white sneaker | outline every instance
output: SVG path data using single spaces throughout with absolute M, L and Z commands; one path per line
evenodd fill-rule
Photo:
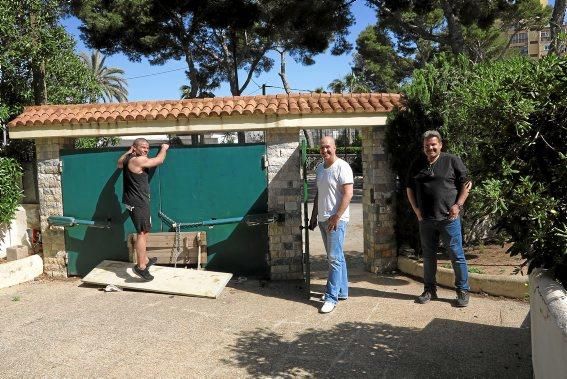
M 325 302 L 321 308 L 320 309 L 320 313 L 329 313 L 333 311 L 336 305 L 334 303 L 330 302 Z

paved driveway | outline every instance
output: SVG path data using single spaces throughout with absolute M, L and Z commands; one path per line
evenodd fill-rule
M 415 296 L 421 292 L 422 284 L 402 275 L 378 276 L 362 271 L 362 240 L 357 236 L 356 214 L 359 210 L 353 209 L 354 216 L 346 249 L 349 255 L 351 292 L 349 300 L 340 303 L 334 312 L 324 316 L 318 313 L 319 297 L 325 282 L 325 263 L 319 233 L 312 233 L 313 286 L 310 299 L 301 282 L 232 281 L 216 300 L 130 291 L 105 293 L 98 288 L 83 285 L 76 279 L 61 281 L 38 281 L 0 290 L 0 378 L 55 377 L 83 378 L 88 377 L 236 378 L 241 377 L 331 377 L 339 378 L 370 377 L 400 378 L 444 377 L 532 377 L 530 349 L 529 306 L 526 302 L 473 295 L 469 308 L 456 308 L 451 305 L 453 290 L 439 289 L 440 300 L 422 306 L 414 303 Z

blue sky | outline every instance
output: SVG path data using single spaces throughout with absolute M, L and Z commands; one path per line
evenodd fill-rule
M 187 82 L 184 73 L 185 66 L 183 61 L 171 61 L 161 66 L 150 66 L 146 59 L 139 63 L 131 62 L 122 53 L 106 57 L 107 66 L 122 68 L 128 81 L 129 101 L 176 99 L 180 97 L 179 87 Z M 313 90 L 318 87 L 322 87 L 326 89 L 329 83 L 338 78 L 342 78 L 351 71 L 352 60 L 352 53 L 337 57 L 327 53 L 316 56 L 316 64 L 309 66 L 302 66 L 289 57 L 286 61 L 287 78 L 291 88 L 305 90 Z M 349 30 L 349 39 L 353 44 L 361 31 L 366 27 L 375 23 L 376 19 L 374 10 L 366 6 L 365 1 L 358 0 L 351 6 L 355 17 L 355 23 Z M 273 56 L 276 62 L 272 71 L 253 78 L 243 95 L 256 95 L 261 94 L 261 84 L 283 87 L 281 81 L 277 73 L 279 68 L 279 56 Z M 63 20 L 63 24 L 67 31 L 74 36 L 77 41 L 77 52 L 90 51 L 82 42 L 79 37 L 79 31 L 80 21 L 74 17 Z M 224 83 L 221 87 L 215 91 L 215 96 L 231 96 L 228 84 Z M 283 89 L 277 88 L 267 88 L 266 94 L 284 93 Z M 244 78 L 241 74 L 241 84 Z

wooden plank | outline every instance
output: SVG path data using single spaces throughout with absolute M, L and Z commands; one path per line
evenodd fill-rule
M 156 266 L 150 267 L 150 272 L 154 276 L 154 280 L 147 282 L 137 276 L 133 271 L 134 263 L 104 260 L 86 276 L 81 281 L 92 284 L 105 285 L 111 284 L 123 288 L 134 289 L 144 291 L 180 295 L 212 298 L 216 298 L 222 291 L 232 276 L 232 274 L 218 272 L 178 268 Z
M 208 259 L 207 255 L 206 236 L 206 232 L 180 232 L 180 241 L 182 249 L 180 254 L 177 258 L 177 262 L 172 261 L 173 257 L 172 250 L 175 240 L 175 232 L 159 232 L 157 233 L 148 233 L 147 238 L 147 250 L 148 256 L 158 258 L 157 263 L 160 264 L 195 264 L 199 261 L 198 256 L 199 244 L 201 251 L 201 257 L 200 261 L 202 266 L 206 265 Z M 130 234 L 128 238 L 129 257 L 132 262 L 136 263 L 136 258 L 134 246 L 137 236 L 136 234 Z
M 175 232 L 161 232 L 159 233 L 147 233 L 147 247 L 154 246 L 173 247 L 175 242 Z M 193 246 L 198 246 L 196 237 L 197 233 L 200 233 L 200 245 L 207 245 L 206 232 L 180 232 L 180 241 L 183 245 L 185 240 Z M 129 240 L 131 244 L 134 244 L 137 238 L 137 234 L 130 234 Z

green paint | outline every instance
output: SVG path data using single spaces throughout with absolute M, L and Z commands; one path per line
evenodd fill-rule
M 210 221 L 201 227 L 183 229 L 189 231 L 206 231 L 208 244 L 208 269 L 250 275 L 265 275 L 268 269 L 265 258 L 268 251 L 267 225 L 249 226 L 241 222 L 215 226 L 214 220 L 236 218 L 251 214 L 267 212 L 267 179 L 262 164 L 262 157 L 265 153 L 265 145 L 261 144 L 245 145 L 209 145 L 193 147 L 174 147 L 169 150 L 165 163 L 152 172 L 150 181 L 151 193 L 152 232 L 173 231 L 157 216 L 160 210 L 175 221 L 184 223 Z M 115 169 L 117 159 L 125 150 L 112 148 L 103 150 L 62 151 L 63 170 L 62 179 L 64 215 L 105 224 L 110 219 L 111 229 L 98 229 L 80 225 L 65 229 L 66 250 L 69 255 L 69 275 L 84 275 L 104 259 L 127 260 L 129 255 L 126 240 L 128 234 L 135 232 L 127 211 L 121 203 L 122 189 L 122 179 L 121 170 Z M 158 149 L 152 149 L 149 156 L 154 156 Z

